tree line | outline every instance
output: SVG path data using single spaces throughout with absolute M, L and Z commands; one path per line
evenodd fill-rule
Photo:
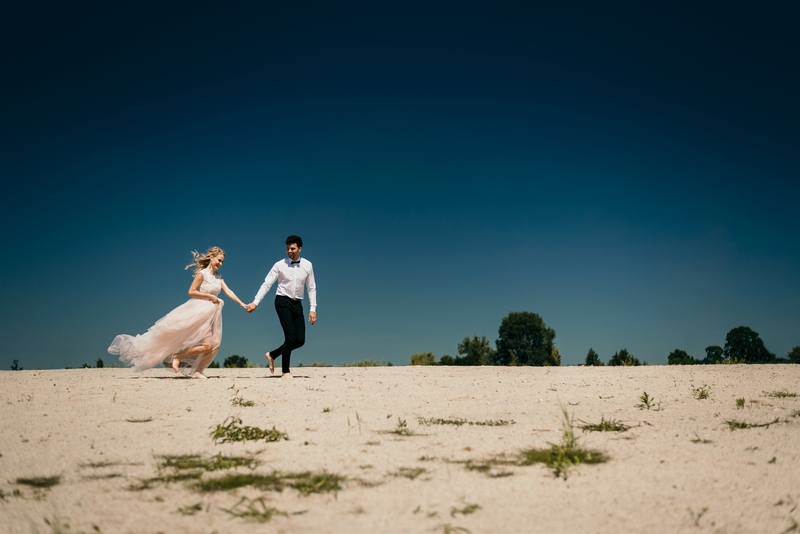
M 492 348 L 486 336 L 465 337 L 457 346 L 457 356 L 444 355 L 438 361 L 432 352 L 416 353 L 411 356 L 410 365 L 478 366 L 483 365 L 512 366 L 526 365 L 535 366 L 561 366 L 561 356 L 554 342 L 556 335 L 555 330 L 545 324 L 540 315 L 532 312 L 511 312 L 502 320 L 495 345 L 496 349 Z M 728 332 L 724 346 L 707 346 L 705 359 L 696 359 L 683 350 L 677 348 L 668 355 L 668 364 L 675 365 L 727 363 L 800 363 L 800 345 L 791 349 L 786 358 L 780 358 L 769 352 L 757 333 L 748 327 L 740 326 Z M 632 366 L 647 365 L 624 348 L 611 355 L 608 366 Z M 585 360 L 585 366 L 601 366 L 605 365 L 596 351 L 590 347 Z

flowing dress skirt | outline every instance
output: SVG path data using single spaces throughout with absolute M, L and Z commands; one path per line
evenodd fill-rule
M 123 334 L 116 336 L 108 350 L 109 354 L 118 355 L 121 362 L 132 366 L 132 370 L 138 372 L 152 368 L 159 364 L 170 367 L 173 353 L 205 343 L 211 346 L 215 356 L 221 342 L 222 332 L 222 316 L 223 300 L 216 304 L 204 299 L 193 298 L 176 308 L 160 319 L 145 333 L 134 336 Z M 190 374 L 195 371 L 201 359 L 208 356 L 210 362 L 213 357 L 205 353 L 188 357 L 181 361 L 181 371 Z

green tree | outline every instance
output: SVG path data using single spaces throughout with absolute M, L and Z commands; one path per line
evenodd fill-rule
M 495 350 L 490 346 L 489 342 L 485 336 L 478 337 L 473 335 L 473 338 L 465 337 L 463 341 L 457 345 L 458 354 L 454 360 L 454 365 L 470 366 L 493 365 L 495 358 Z
M 612 356 L 608 364 L 610 366 L 640 366 L 641 364 L 639 360 L 625 349 L 623 348 Z
M 724 359 L 738 361 L 750 364 L 755 363 L 770 363 L 775 361 L 775 355 L 769 352 L 765 347 L 763 342 L 760 338 L 758 333 L 748 327 L 742 326 L 730 330 L 726 336 L 726 342 L 723 351 Z
M 13 371 L 20 371 L 25 369 L 19 366 L 19 361 L 18 359 L 14 359 L 10 368 Z
M 706 358 L 704 359 L 704 363 L 709 364 L 716 364 L 724 361 L 723 348 L 719 346 L 710 346 L 705 349 L 706 354 Z
M 414 353 L 411 357 L 410 365 L 428 366 L 437 364 L 436 359 L 434 354 L 430 352 L 425 353 Z
M 99 357 L 96 361 L 96 368 L 102 368 L 104 367 L 104 363 L 102 359 L 100 358 Z
M 591 347 L 587 354 L 585 364 L 587 366 L 603 366 L 604 364 L 600 359 L 598 354 Z
M 561 363 L 553 358 L 553 343 L 556 336 L 555 330 L 547 326 L 538 314 L 531 312 L 512 312 L 502 320 L 498 332 L 499 336 L 496 343 L 495 365 L 530 365 L 535 366 L 558 365 Z
M 452 356 L 448 355 L 443 355 L 440 359 L 439 365 L 448 366 L 456 365 L 455 364 L 455 360 Z
M 248 368 L 248 362 L 247 358 L 237 355 L 231 355 L 224 360 L 223 365 L 226 368 Z
M 560 366 L 561 364 L 561 357 L 559 349 L 555 346 L 553 344 L 551 351 L 551 365 L 556 366 Z
M 792 349 L 788 354 L 787 356 L 790 362 L 793 363 L 800 364 L 800 346 L 796 346 L 792 348 Z
M 674 349 L 668 356 L 668 365 L 691 365 L 701 363 L 694 358 L 685 351 L 680 349 Z

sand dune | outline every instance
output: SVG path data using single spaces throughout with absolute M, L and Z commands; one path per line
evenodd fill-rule
M 769 395 L 774 392 L 800 393 L 800 365 L 721 365 L 685 367 L 590 368 L 402 367 L 366 368 L 298 368 L 292 382 L 269 377 L 265 369 L 211 369 L 207 382 L 178 379 L 162 368 L 135 375 L 125 368 L 0 372 L 2 428 L 0 435 L 0 531 L 13 533 L 52 532 L 154 533 L 193 532 L 473 532 L 790 532 L 800 530 L 800 397 Z M 517 465 L 520 451 L 562 441 L 563 405 L 573 415 L 580 446 L 607 454 L 605 464 L 572 466 L 565 479 L 544 465 Z M 235 416 L 242 425 L 283 432 L 289 439 L 215 443 L 209 433 Z M 192 454 L 210 469 L 214 457 L 251 459 L 250 465 L 210 471 L 170 467 L 168 459 Z M 252 475 L 259 484 L 218 491 L 200 491 L 197 484 L 233 474 Z M 626 432 L 582 432 L 578 426 L 604 420 L 628 425 Z M 778 420 L 769 426 L 731 430 L 728 421 L 762 424 Z M 651 398 L 650 409 L 637 407 L 644 391 Z M 32 486 L 60 476 L 50 488 Z M 710 393 L 707 399 L 696 399 L 700 388 Z

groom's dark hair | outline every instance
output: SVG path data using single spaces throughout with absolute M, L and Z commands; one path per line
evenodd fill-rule
M 295 235 L 291 235 L 286 238 L 286 239 L 285 243 L 287 247 L 292 244 L 297 244 L 298 248 L 302 248 L 303 244 L 302 239 L 300 236 Z

